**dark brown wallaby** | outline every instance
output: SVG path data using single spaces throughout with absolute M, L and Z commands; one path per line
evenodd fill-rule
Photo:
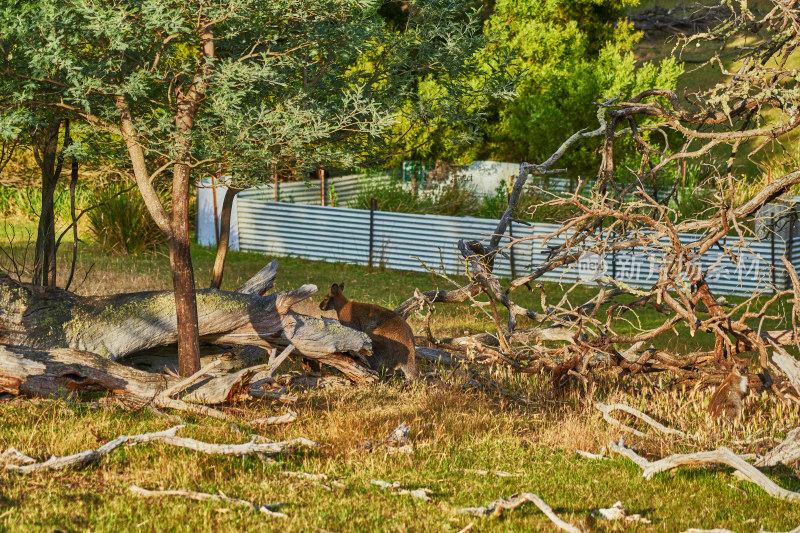
M 390 310 L 374 304 L 351 302 L 343 294 L 344 283 L 332 285 L 330 293 L 320 304 L 320 309 L 325 310 L 336 309 L 339 321 L 345 326 L 366 333 L 372 341 L 373 355 L 369 357 L 370 365 L 374 370 L 401 370 L 408 380 L 417 378 L 419 374 L 416 365 L 412 330 L 401 316 Z
M 731 423 L 735 423 L 740 417 L 742 410 L 744 397 L 748 394 L 748 382 L 746 368 L 744 368 L 744 375 L 740 370 L 740 366 L 744 367 L 744 364 L 735 362 L 729 374 L 716 389 L 710 400 L 708 409 L 712 416 L 716 420 L 722 418 Z

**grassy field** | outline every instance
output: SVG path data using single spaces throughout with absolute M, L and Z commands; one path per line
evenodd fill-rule
M 271 401 L 250 402 L 229 407 L 241 422 L 234 424 L 201 417 L 184 417 L 187 426 L 179 435 L 217 443 L 245 442 L 255 433 L 276 441 L 302 436 L 318 442 L 320 448 L 263 462 L 256 458 L 218 458 L 154 443 L 116 450 L 98 465 L 83 470 L 27 475 L 0 472 L 0 531 L 239 531 L 459 531 L 473 522 L 472 531 L 549 531 L 555 528 L 533 505 L 526 505 L 499 518 L 477 518 L 457 513 L 459 508 L 480 506 L 521 491 L 538 493 L 562 518 L 590 531 L 682 531 L 689 528 L 728 528 L 738 532 L 790 530 L 800 524 L 800 506 L 775 500 L 756 487 L 735 478 L 730 469 L 686 468 L 645 481 L 638 467 L 623 458 L 595 462 L 576 455 L 575 448 L 596 452 L 619 435 L 579 393 L 553 396 L 546 376 L 507 376 L 503 370 L 493 370 L 493 378 L 530 396 L 530 406 L 466 387 L 465 370 L 441 371 L 442 382 L 404 384 L 400 382 L 308 392 L 295 391 L 299 401 L 290 406 Z M 698 442 L 666 439 L 656 433 L 644 439 L 625 438 L 649 458 L 725 445 L 741 452 L 764 452 L 800 421 L 797 413 L 772 396 L 749 396 L 742 426 L 714 426 L 704 410 L 710 392 L 672 389 L 668 375 L 634 379 L 608 371 L 596 375 L 599 387 L 594 400 L 629 404 L 654 416 L 667 425 L 699 434 Z M 0 400 L 0 450 L 12 447 L 39 459 L 96 448 L 117 435 L 164 430 L 175 423 L 151 414 L 63 399 L 34 400 Z M 437 276 L 279 258 L 278 291 L 311 282 L 321 287 L 344 281 L 352 298 L 392 307 L 419 289 L 448 286 Z M 170 282 L 167 256 L 109 256 L 90 246 L 80 256 L 78 293 L 89 294 L 167 288 Z M 181 489 L 224 494 L 261 504 L 282 502 L 288 518 L 272 518 L 237 507 L 175 498 L 159 500 L 139 499 L 128 490 L 132 483 L 148 489 Z M 458 335 L 490 329 L 482 310 L 466 305 L 437 306 L 433 325 L 436 336 Z M 254 254 L 232 253 L 224 286 L 232 289 L 271 259 Z M 621 501 L 652 524 L 609 522 L 593 517 L 593 511 Z M 403 421 L 411 426 L 411 453 L 390 453 L 382 441 Z M 427 502 L 371 485 L 371 479 L 398 482 L 409 489 L 430 488 L 434 501 Z M 254 418 L 285 413 L 289 407 L 299 414 L 294 424 L 261 428 L 248 423 Z M 213 259 L 212 250 L 194 249 L 198 286 L 206 285 Z M 796 465 L 767 472 L 776 482 L 792 490 L 800 489 Z M 328 475 L 331 490 L 309 481 L 286 476 L 284 470 Z M 673 342 L 678 349 L 691 349 L 706 341 L 679 334 Z M 537 308 L 539 297 L 518 292 L 520 303 Z M 479 475 L 476 470 L 503 470 L 513 476 Z M 553 299 L 562 289 L 551 283 L 546 290 Z M 411 317 L 412 326 L 419 329 L 421 317 Z M 643 322 L 658 320 L 658 316 L 643 315 Z M 733 443 L 752 436 L 751 445 Z

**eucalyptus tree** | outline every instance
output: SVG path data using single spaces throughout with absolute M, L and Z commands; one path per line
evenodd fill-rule
M 401 114 L 409 121 L 435 113 L 455 120 L 462 101 L 486 94 L 485 88 L 463 87 L 446 80 L 458 80 L 472 70 L 471 56 L 481 43 L 480 28 L 469 14 L 468 3 L 461 0 L 431 0 L 403 3 L 403 17 L 384 18 L 385 2 L 368 0 L 131 0 L 39 0 L 22 4 L 6 0 L 2 5 L 0 36 L 4 68 L 0 96 L 10 98 L 18 109 L 50 108 L 75 116 L 109 139 L 109 151 L 124 145 L 128 165 L 152 217 L 168 238 L 179 333 L 179 371 L 185 375 L 199 369 L 197 313 L 188 224 L 190 175 L 220 165 L 235 176 L 238 188 L 266 178 L 273 163 L 290 159 L 301 166 L 322 161 L 349 164 L 383 149 L 386 135 Z M 438 78 L 448 89 L 441 98 L 421 100 L 416 89 L 420 79 Z M 171 189 L 171 205 L 162 204 L 159 188 Z M 470 121 L 477 117 L 459 116 L 457 120 Z
M 38 208 L 39 216 L 31 277 L 32 284 L 43 286 L 56 286 L 56 252 L 57 248 L 56 231 L 55 198 L 56 188 L 60 179 L 66 154 L 73 151 L 71 147 L 70 124 L 64 113 L 54 110 L 44 110 L 40 113 L 22 112 L 13 112 L 14 105 L 8 103 L 14 99 L 0 96 L 0 139 L 3 139 L 3 149 L 0 153 L 0 172 L 14 155 L 28 149 L 39 168 L 41 192 Z M 27 269 L 23 267 L 18 274 L 27 273 Z

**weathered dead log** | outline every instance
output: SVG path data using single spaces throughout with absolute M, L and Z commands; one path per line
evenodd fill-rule
M 195 491 L 181 490 L 150 490 L 139 487 L 133 484 L 129 488 L 132 493 L 140 497 L 149 498 L 159 498 L 167 496 L 174 496 L 183 497 L 198 501 L 211 501 L 245 507 L 252 511 L 258 510 L 260 512 L 269 516 L 279 518 L 288 518 L 286 514 L 271 510 L 283 505 L 279 504 L 256 505 L 251 502 L 235 498 L 229 497 L 221 493 L 217 494 L 204 493 Z
M 609 445 L 609 449 L 614 452 L 626 456 L 642 468 L 645 479 L 651 479 L 655 474 L 687 465 L 724 464 L 735 469 L 745 480 L 753 483 L 760 487 L 768 494 L 773 497 L 790 502 L 800 502 L 800 494 L 791 491 L 779 486 L 756 468 L 745 461 L 742 457 L 735 454 L 725 447 L 721 447 L 716 450 L 684 454 L 674 454 L 660 460 L 651 462 L 640 456 L 621 442 L 617 443 L 612 441 Z
M 129 408 L 136 409 L 148 406 L 184 410 L 221 418 L 230 418 L 223 413 L 207 406 L 195 405 L 186 402 L 202 402 L 208 404 L 217 404 L 230 401 L 242 391 L 248 391 L 250 381 L 258 372 L 271 365 L 263 365 L 244 369 L 234 374 L 228 374 L 209 380 L 207 367 L 203 369 L 189 380 L 181 380 L 170 375 L 142 371 L 110 360 L 93 353 L 70 349 L 41 350 L 0 344 L 0 394 L 40 397 L 54 397 L 76 392 L 89 392 L 108 391 Z M 191 386 L 194 388 L 182 399 L 173 399 L 173 395 Z M 353 374 L 350 379 L 361 379 L 360 375 Z
M 46 350 L 15 346 L 0 345 L 0 394 L 23 395 L 41 397 L 50 397 L 78 391 L 88 392 L 97 391 L 109 391 L 118 396 L 127 404 L 133 405 L 146 403 L 154 398 L 158 394 L 180 381 L 172 376 L 141 371 L 112 361 L 93 353 L 66 348 Z
M 779 464 L 784 464 L 788 465 L 796 462 L 800 460 L 800 426 L 789 432 L 785 440 L 780 443 L 772 450 L 756 461 L 755 467 L 767 467 L 776 466 Z
M 69 348 L 96 353 L 109 359 L 118 360 L 127 355 L 151 348 L 176 343 L 177 331 L 174 297 L 170 291 L 154 291 L 97 297 L 83 297 L 55 287 L 35 287 L 18 283 L 0 273 L 0 342 L 43 350 Z M 313 295 L 317 289 L 313 284 L 292 291 L 261 296 L 271 287 L 277 266 L 274 260 L 234 293 L 209 289 L 196 291 L 201 341 L 212 344 L 251 345 L 270 349 L 294 344 L 297 354 L 334 366 L 356 382 L 374 381 L 375 374 L 354 359 L 371 353 L 371 344 L 367 335 L 342 326 L 337 321 L 304 316 L 289 311 L 292 305 Z

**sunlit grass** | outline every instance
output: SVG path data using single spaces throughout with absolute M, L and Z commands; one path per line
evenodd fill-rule
M 237 406 L 238 424 L 190 417 L 182 435 L 212 442 L 246 442 L 252 432 L 277 440 L 302 436 L 317 441 L 321 448 L 265 464 L 255 458 L 218 458 L 155 443 L 117 450 L 99 465 L 83 470 L 30 475 L 0 473 L 0 531 L 195 531 L 199 530 L 352 531 L 457 531 L 474 521 L 476 531 L 550 531 L 553 526 L 532 506 L 525 506 L 498 519 L 480 519 L 456 513 L 460 507 L 484 506 L 497 498 L 526 490 L 540 495 L 565 519 L 593 531 L 681 531 L 690 527 L 785 531 L 800 523 L 800 507 L 776 501 L 751 484 L 737 480 L 728 469 L 686 468 L 645 481 L 639 469 L 626 460 L 592 461 L 576 456 L 574 449 L 596 452 L 619 435 L 584 398 L 581 388 L 554 395 L 547 375 L 519 376 L 498 369 L 490 374 L 508 388 L 531 399 L 526 407 L 505 398 L 468 388 L 464 369 L 442 370 L 440 383 L 387 383 L 298 394 L 298 420 L 291 425 L 262 428 L 248 426 L 247 419 L 285 413 L 286 405 L 270 402 L 253 402 Z M 645 411 L 667 425 L 697 435 L 698 439 L 667 439 L 630 420 L 625 421 L 650 434 L 647 439 L 625 438 L 649 458 L 725 445 L 739 452 L 762 453 L 799 422 L 798 411 L 770 395 L 748 396 L 741 426 L 714 426 L 705 410 L 710 391 L 679 388 L 668 375 L 617 376 L 618 370 L 598 370 L 595 401 L 624 403 Z M 0 451 L 12 446 L 39 459 L 95 448 L 116 436 L 165 429 L 173 423 L 144 411 L 129 413 L 115 407 L 98 408 L 63 400 L 0 402 Z M 344 281 L 351 298 L 394 307 L 418 289 L 448 288 L 448 282 L 435 275 L 279 258 L 277 291 L 313 282 L 324 291 L 329 284 Z M 108 256 L 90 245 L 82 248 L 79 273 L 94 265 L 78 290 L 83 294 L 170 288 L 167 255 Z M 182 489 L 223 493 L 258 503 L 284 502 L 289 519 L 277 520 L 225 505 L 177 499 L 143 500 L 128 493 L 131 483 L 150 489 Z M 437 305 L 433 320 L 434 334 L 448 337 L 492 329 L 484 312 L 468 304 Z M 271 259 L 257 254 L 231 253 L 223 288 L 234 289 Z M 628 526 L 595 521 L 591 511 L 620 502 L 654 523 Z M 396 495 L 369 484 L 371 479 L 397 481 L 409 488 L 425 487 L 433 490 L 434 504 Z M 413 454 L 389 454 L 381 442 L 401 421 L 410 424 Z M 326 474 L 346 487 L 329 491 L 314 484 L 280 474 L 283 469 Z M 194 248 L 197 286 L 205 286 L 210 276 L 214 250 Z M 797 465 L 766 472 L 785 488 L 798 491 Z M 697 349 L 707 340 L 681 335 L 670 341 L 676 349 Z M 538 310 L 539 296 L 522 290 L 512 293 L 519 303 Z M 504 470 L 516 477 L 479 476 L 467 469 Z M 555 301 L 564 289 L 547 283 L 548 300 Z M 662 320 L 654 311 L 641 314 L 644 326 Z M 579 287 L 576 299 L 588 298 L 596 288 Z M 69 267 L 65 250 L 59 264 L 61 274 Z M 415 315 L 410 322 L 418 330 L 423 319 Z M 735 444 L 752 435 L 752 444 Z

